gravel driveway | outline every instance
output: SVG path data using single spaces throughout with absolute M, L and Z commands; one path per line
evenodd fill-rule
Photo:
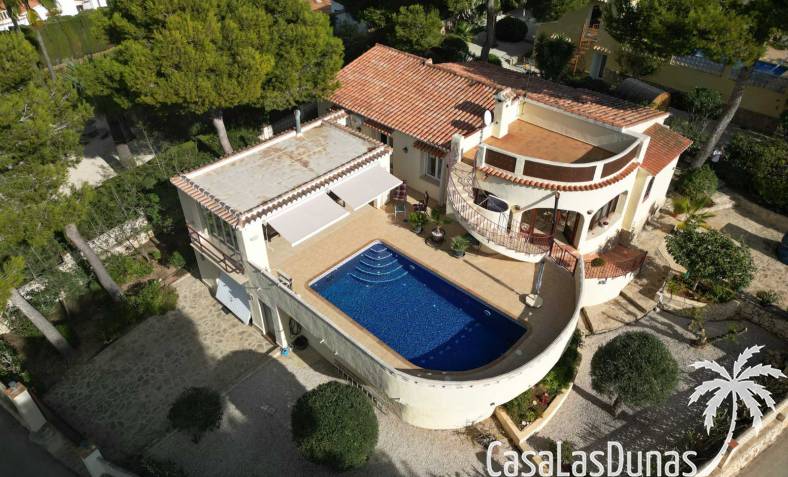
M 740 351 L 749 346 L 758 344 L 767 346 L 765 350 L 755 356 L 755 360 L 765 360 L 766 349 L 788 350 L 788 344 L 753 323 L 736 321 L 707 322 L 708 336 L 716 336 L 726 332 L 731 324 L 746 324 L 748 332 L 738 336 L 735 342 L 722 340 L 700 349 L 688 345 L 693 335 L 686 330 L 689 320 L 662 312 L 655 312 L 636 323 L 611 332 L 587 337 L 582 348 L 583 359 L 573 388 L 570 395 L 553 419 L 545 426 L 539 434 L 529 439 L 529 444 L 540 449 L 545 448 L 545 438 L 574 442 L 578 449 L 601 450 L 611 441 L 620 441 L 627 450 L 666 450 L 686 430 L 702 424 L 703 401 L 688 408 L 688 399 L 695 386 L 709 377 L 706 371 L 696 371 L 688 366 L 698 360 L 716 360 L 728 369 Z M 652 332 L 664 342 L 681 368 L 680 383 L 674 396 L 661 406 L 645 409 L 625 409 L 617 420 L 609 414 L 610 400 L 591 390 L 590 363 L 595 350 L 619 334 L 634 330 Z

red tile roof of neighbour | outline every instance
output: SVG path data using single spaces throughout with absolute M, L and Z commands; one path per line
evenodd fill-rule
M 693 141 L 670 129 L 660 124 L 655 124 L 643 132 L 651 138 L 643 161 L 643 168 L 655 175 L 663 169 L 690 146 Z
M 575 88 L 503 68 L 489 63 L 476 61 L 464 63 L 448 63 L 435 66 L 500 88 L 509 87 L 521 94 L 525 94 L 528 99 L 586 118 L 604 123 L 616 127 L 626 127 L 667 115 L 666 112 L 638 105 L 612 96 L 581 88 Z
M 312 11 L 321 11 L 325 13 L 331 13 L 332 0 L 310 0 L 309 3 Z
M 617 127 L 626 127 L 663 116 L 668 113 L 636 105 L 614 97 L 583 89 L 577 89 L 481 62 L 433 64 L 427 59 L 378 44 L 342 69 L 338 75 L 340 87 L 331 98 L 332 102 L 392 129 L 396 129 L 427 143 L 447 148 L 452 136 L 457 133 L 466 136 L 480 129 L 484 110 L 492 110 L 495 105 L 495 94 L 504 90 L 571 113 Z
M 341 85 L 330 100 L 339 106 L 371 119 L 385 126 L 402 132 L 427 143 L 446 147 L 455 133 L 467 135 L 481 128 L 484 110 L 494 109 L 494 98 L 497 88 L 437 67 L 429 60 L 382 45 L 376 45 L 342 69 L 337 77 Z

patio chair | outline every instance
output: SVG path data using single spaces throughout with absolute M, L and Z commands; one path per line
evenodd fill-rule
M 429 201 L 429 194 L 425 192 L 425 196 L 423 200 L 418 202 L 417 203 L 413 205 L 413 210 L 416 212 L 427 212 L 427 209 Z
M 398 215 L 401 214 L 406 218 L 407 218 L 407 206 L 406 208 L 407 202 L 405 201 L 397 201 L 394 205 L 394 218 L 396 222 L 396 220 Z

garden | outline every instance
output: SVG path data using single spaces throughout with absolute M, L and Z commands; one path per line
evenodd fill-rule
M 522 429 L 533 423 L 542 416 L 554 399 L 568 388 L 574 380 L 581 360 L 581 354 L 579 350 L 582 345 L 582 334 L 576 330 L 566 350 L 562 355 L 558 362 L 539 383 L 507 403 L 503 407 L 511 419 Z

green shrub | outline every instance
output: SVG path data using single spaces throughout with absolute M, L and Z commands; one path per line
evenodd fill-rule
M 441 44 L 443 39 L 442 30 L 443 25 L 437 9 L 427 8 L 418 3 L 414 4 L 400 7 L 398 11 L 391 16 L 392 31 L 391 40 L 395 47 L 412 53 L 421 54 Z
M 698 120 L 713 120 L 718 118 L 722 113 L 725 103 L 719 91 L 701 87 L 697 87 L 689 92 L 678 96 L 679 101 L 676 105 L 679 109 L 683 109 L 690 113 L 693 119 Z
M 663 403 L 672 393 L 678 382 L 678 365 L 665 345 L 655 335 L 645 332 L 626 332 L 614 338 L 596 351 L 592 359 L 591 368 L 592 388 L 597 392 L 614 398 L 614 413 L 616 413 L 622 403 L 637 406 Z
M 128 291 L 126 303 L 127 316 L 132 322 L 152 316 L 157 316 L 162 315 L 176 308 L 178 297 L 177 293 L 174 288 L 167 286 L 163 286 L 159 280 L 151 280 L 146 282 L 137 284 Z
M 357 468 L 365 464 L 374 450 L 378 437 L 378 425 L 374 410 L 370 401 L 361 390 L 343 383 L 333 381 L 320 385 L 301 396 L 297 401 L 292 411 L 291 419 L 294 440 L 301 453 L 310 461 L 325 465 L 339 471 Z
M 502 61 L 497 55 L 490 53 L 488 56 L 488 63 L 493 64 L 498 66 L 502 66 Z
M 691 199 L 701 199 L 705 197 L 711 197 L 717 189 L 718 185 L 718 180 L 716 175 L 712 169 L 708 164 L 704 164 L 702 167 L 690 170 L 683 175 L 680 180 L 678 186 L 680 192 L 684 195 Z
M 440 45 L 432 50 L 432 57 L 435 63 L 450 62 L 463 62 L 467 60 L 470 55 L 468 44 L 463 38 L 455 35 L 447 35 Z
M 30 375 L 24 370 L 22 362 L 16 350 L 10 345 L 0 338 L 0 380 L 6 384 L 11 381 L 26 383 L 30 382 Z
M 539 404 L 532 387 L 505 404 L 504 407 L 507 413 L 518 426 L 522 423 L 532 423 L 541 416 L 544 410 Z
M 595 258 L 591 260 L 590 265 L 593 267 L 599 267 L 604 266 L 606 262 L 605 261 L 602 257 L 595 257 Z
M 527 34 L 528 28 L 527 24 L 518 18 L 507 16 L 496 22 L 495 29 L 495 36 L 498 41 L 509 42 L 519 42 L 524 40 Z
M 542 380 L 541 384 L 552 396 L 566 388 L 574 381 L 581 359 L 581 354 L 579 350 L 582 344 L 582 336 L 579 331 L 575 331 L 566 350 L 562 355 L 558 362 Z
M 557 441 L 548 438 L 547 443 L 548 450 L 554 457 L 556 462 L 560 462 L 565 470 L 573 461 L 573 453 L 577 446 L 571 441 L 565 440 L 561 441 L 560 455 Z
M 726 296 L 723 288 L 727 288 L 735 292 L 739 291 L 748 286 L 754 277 L 755 267 L 749 248 L 743 244 L 739 244 L 721 232 L 714 230 L 700 230 L 695 227 L 686 227 L 675 231 L 666 237 L 667 250 L 677 263 L 687 268 L 687 279 L 693 283 L 693 288 L 700 284 L 712 290 L 714 296 L 721 298 Z
M 153 272 L 153 266 L 142 259 L 132 256 L 120 254 L 116 254 L 110 256 L 104 260 L 105 265 L 112 278 L 120 285 L 128 283 L 136 279 L 149 275 Z
M 168 414 L 168 419 L 173 428 L 191 434 L 193 443 L 199 442 L 205 432 L 219 428 L 223 412 L 221 398 L 218 392 L 206 387 L 190 387 L 181 394 L 172 405 Z
M 757 135 L 752 133 L 740 133 L 735 135 L 726 147 L 724 159 L 717 165 L 716 169 L 726 183 L 755 198 L 758 201 L 771 208 L 784 213 L 788 210 L 788 142 L 779 138 L 775 138 Z
M 563 77 L 566 73 L 571 59 L 575 49 L 575 45 L 567 38 L 559 36 L 553 37 L 549 37 L 543 33 L 537 39 L 534 48 L 534 58 L 541 73 L 545 78 L 552 80 L 557 80 Z
M 161 262 L 162 255 L 161 251 L 157 248 L 156 248 L 149 252 L 150 257 L 157 262 Z
M 760 290 L 756 293 L 756 297 L 761 305 L 766 306 L 777 304 L 781 301 L 781 297 L 779 293 L 773 290 Z
M 180 252 L 176 251 L 171 254 L 168 262 L 169 266 L 176 268 L 184 268 L 186 264 L 186 260 Z
M 101 18 L 101 12 L 94 10 L 88 10 L 73 16 L 60 16 L 50 17 L 44 24 L 40 32 L 50 58 L 53 64 L 60 64 L 69 59 L 76 59 L 107 50 L 112 46 L 100 28 Z M 33 34 L 29 27 L 23 27 L 26 35 L 32 39 Z

